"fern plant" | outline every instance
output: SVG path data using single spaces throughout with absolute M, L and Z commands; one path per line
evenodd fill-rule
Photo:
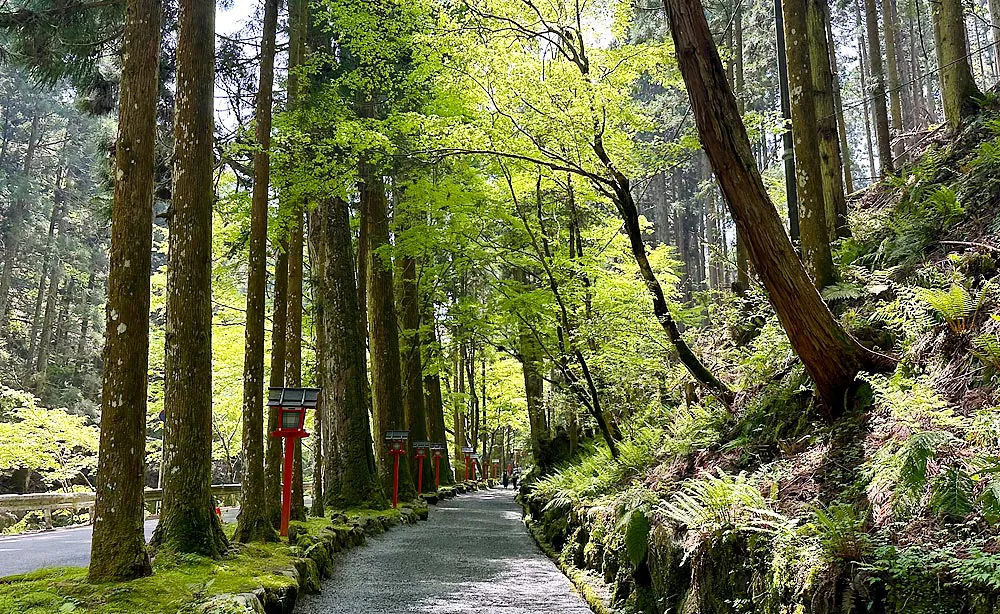
M 935 312 L 942 318 L 953 332 L 960 335 L 967 333 L 973 328 L 978 314 L 988 296 L 989 283 L 976 296 L 962 285 L 952 284 L 948 290 L 918 288 L 918 296 Z
M 861 561 L 873 546 L 871 538 L 864 529 L 868 514 L 857 509 L 854 505 L 841 503 L 815 509 L 814 521 L 806 526 L 806 531 L 815 535 L 824 551 L 831 557 L 848 561 Z
M 750 482 L 745 474 L 730 475 L 721 470 L 717 475 L 709 475 L 704 478 L 686 481 L 680 490 L 673 495 L 669 501 L 661 503 L 660 509 L 665 516 L 706 538 L 723 535 L 732 532 L 749 532 L 774 533 L 790 530 L 795 522 L 769 509 L 763 496 L 755 485 Z
M 969 514 L 973 508 L 973 490 L 975 485 L 972 477 L 966 469 L 956 462 L 948 466 L 936 477 L 932 484 L 929 505 L 932 510 L 944 519 L 955 521 L 960 520 Z

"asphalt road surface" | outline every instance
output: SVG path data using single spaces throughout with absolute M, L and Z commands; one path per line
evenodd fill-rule
M 11 536 L 0 537 L 0 577 L 28 572 L 50 567 L 71 566 L 82 567 L 89 566 L 92 526 L 87 525 L 69 528 L 61 528 L 50 531 Z M 235 522 L 238 508 L 227 508 L 223 510 L 224 522 Z M 150 538 L 157 523 L 156 518 L 144 522 L 146 540 Z
M 324 582 L 321 594 L 304 598 L 296 609 L 296 614 L 369 614 L 438 612 L 452 614 L 590 614 L 591 610 L 573 588 L 570 582 L 537 547 L 521 521 L 521 512 L 510 490 L 493 489 L 459 497 L 432 507 L 429 520 L 414 526 L 392 531 L 370 540 L 367 546 L 345 552 L 335 560 L 333 579 Z

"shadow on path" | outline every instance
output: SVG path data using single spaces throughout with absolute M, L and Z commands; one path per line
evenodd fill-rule
M 513 491 L 493 489 L 459 497 L 432 507 L 429 521 L 401 530 L 396 530 L 370 540 L 368 546 L 347 552 L 337 558 L 333 577 L 324 583 L 322 594 L 304 598 L 295 610 L 297 614 L 364 614 L 436 612 L 462 614 L 530 614 L 588 614 L 592 611 L 573 589 L 571 583 L 537 547 L 522 523 L 520 509 L 513 499 Z

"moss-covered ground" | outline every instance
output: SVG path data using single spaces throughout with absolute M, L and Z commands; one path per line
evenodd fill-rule
M 301 555 L 283 540 L 277 543 L 259 544 L 233 544 L 229 552 L 218 560 L 198 556 L 158 553 L 153 560 L 153 576 L 128 582 L 93 584 L 87 582 L 87 568 L 51 568 L 22 575 L 0 578 L 0 614 L 53 614 L 66 612 L 93 614 L 177 614 L 214 595 L 245 593 L 260 589 L 282 589 L 296 583 L 290 574 L 294 560 Z M 317 534 L 325 527 L 343 527 L 345 515 L 349 523 L 364 518 L 389 517 L 394 524 L 399 523 L 400 513 L 396 510 L 367 510 L 355 509 L 333 514 L 332 518 L 310 518 L 302 524 L 308 533 Z M 236 524 L 228 524 L 225 529 L 230 537 Z

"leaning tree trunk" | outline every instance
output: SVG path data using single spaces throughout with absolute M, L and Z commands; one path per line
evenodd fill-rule
M 337 489 L 328 481 L 326 485 L 326 503 L 332 507 L 339 506 L 384 505 L 372 448 L 371 425 L 362 381 L 365 358 L 358 327 L 359 311 L 358 307 L 348 205 L 346 201 L 335 198 L 321 203 L 322 213 L 320 219 L 324 241 L 321 285 L 318 289 L 320 297 L 324 345 L 320 374 L 324 392 L 324 405 L 328 418 L 323 431 L 334 422 L 336 427 L 337 459 L 328 454 L 325 463 L 337 463 Z
M 365 218 L 361 221 L 366 227 L 369 244 L 367 266 L 368 310 L 370 327 L 372 396 L 378 418 L 375 446 L 385 446 L 384 435 L 388 430 L 403 430 L 407 427 L 403 404 L 397 316 L 394 300 L 394 286 L 392 265 L 386 253 L 389 246 L 389 214 L 384 182 L 380 174 L 369 162 L 359 162 L 360 190 Z M 404 501 L 412 499 L 416 495 L 407 454 L 399 457 L 399 498 Z M 393 458 L 385 453 L 380 473 L 385 481 L 386 490 L 391 491 L 393 484 Z
M 152 542 L 157 547 L 215 558 L 228 547 L 212 497 L 212 207 L 214 199 L 213 177 L 215 6 L 202 0 L 180 0 L 178 16 L 177 67 L 177 89 L 174 132 L 175 142 L 166 297 L 166 329 L 164 375 L 164 444 L 162 482 L 163 492 L 162 511 Z
M 285 383 L 286 359 L 286 321 L 288 298 L 288 265 L 287 240 L 279 240 L 275 250 L 274 292 L 271 342 L 270 387 L 283 387 Z M 267 506 L 267 515 L 274 528 L 279 529 L 281 520 L 281 506 L 283 471 L 283 439 L 269 436 L 280 427 L 277 408 L 270 408 L 266 409 L 268 414 L 265 449 L 265 494 Z
M 114 196 L 109 261 L 106 335 L 103 357 L 102 413 L 93 536 L 88 576 L 92 582 L 126 580 L 149 575 L 152 571 L 143 533 L 145 432 L 147 396 L 153 179 L 161 12 L 160 0 L 127 0 L 125 15 L 119 126 L 116 148 Z
M 252 197 L 247 293 L 244 375 L 242 451 L 244 464 L 241 493 L 241 506 L 234 538 L 241 543 L 275 539 L 275 533 L 267 513 L 268 507 L 265 495 L 263 430 L 264 338 L 266 278 L 267 214 L 269 195 L 269 160 L 276 28 L 277 24 L 278 0 L 265 0 L 259 84 L 256 106 L 256 139 L 258 148 L 254 153 L 254 181 Z
M 894 361 L 864 348 L 840 326 L 823 301 L 797 257 L 765 188 L 754 161 L 748 138 L 740 117 L 700 1 L 694 0 L 664 0 L 680 69 L 686 85 L 703 146 L 710 159 L 739 231 L 746 239 L 749 255 L 791 343 L 815 384 L 817 393 L 828 417 L 834 418 L 843 412 L 858 373 L 863 370 L 887 370 L 893 367 Z
M 868 57 L 871 76 L 871 96 L 875 119 L 875 129 L 881 172 L 883 177 L 894 172 L 894 164 L 891 143 L 891 138 L 886 100 L 886 92 L 878 23 L 879 19 L 876 0 L 864 0 L 864 5 L 868 47 Z
M 981 95 L 973 78 L 967 55 L 967 37 L 961 0 L 942 0 L 932 4 L 935 29 L 937 36 L 942 98 L 946 122 L 952 131 L 957 130 L 963 120 L 976 112 L 975 98 Z

